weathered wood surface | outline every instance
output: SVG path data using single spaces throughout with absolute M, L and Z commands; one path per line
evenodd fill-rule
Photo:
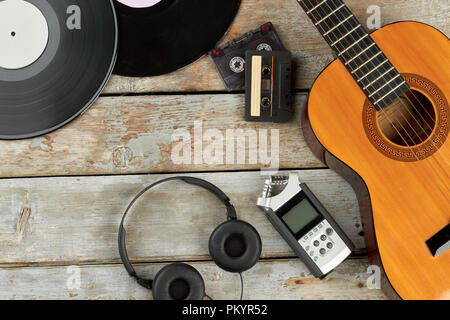
M 300 127 L 300 117 L 306 101 L 306 97 L 303 93 L 295 96 L 296 116 L 289 124 L 269 125 L 262 123 L 249 123 L 244 121 L 244 96 L 240 94 L 211 95 L 142 96 L 134 97 L 107 97 L 99 99 L 97 103 L 83 115 L 65 127 L 46 136 L 23 141 L 0 141 L 0 177 L 13 177 L 116 174 L 158 172 L 176 172 L 234 170 L 252 170 L 264 167 L 259 160 L 255 163 L 250 163 L 249 157 L 241 165 L 236 157 L 233 164 L 226 159 L 226 143 L 221 164 L 207 164 L 204 160 L 199 164 L 194 164 L 194 121 L 201 121 L 204 134 L 209 129 L 217 129 L 226 138 L 226 130 L 251 130 L 256 134 L 267 131 L 267 139 L 260 141 L 269 141 L 269 152 L 272 145 L 270 141 L 272 130 L 279 130 L 279 143 L 280 167 L 287 169 L 292 168 L 324 167 L 307 148 Z M 172 137 L 176 129 L 185 129 L 191 134 L 192 164 L 184 165 L 175 165 L 171 157 L 173 147 L 182 141 Z M 257 145 L 250 146 L 248 140 L 244 147 L 248 157 L 250 151 L 256 151 Z M 205 139 L 204 148 L 212 143 Z
M 133 196 L 144 186 L 167 175 L 98 176 L 143 173 L 215 171 L 194 175 L 210 180 L 227 192 L 236 205 L 239 216 L 255 225 L 262 235 L 264 260 L 244 275 L 246 283 L 245 299 L 385 299 L 380 290 L 370 290 L 365 286 L 368 262 L 364 259 L 349 259 L 323 281 L 315 280 L 299 260 L 292 258 L 292 252 L 255 205 L 256 198 L 260 194 L 264 178 L 258 171 L 247 172 L 262 167 L 261 163 L 175 165 L 171 159 L 174 129 L 186 129 L 193 135 L 194 121 L 201 120 L 204 130 L 217 129 L 223 133 L 228 129 L 280 129 L 280 165 L 281 169 L 316 168 L 298 171 L 355 243 L 359 254 L 364 254 L 364 243 L 356 199 L 348 184 L 323 166 L 307 148 L 300 130 L 299 118 L 306 99 L 305 93 L 295 96 L 296 116 L 292 123 L 281 125 L 254 124 L 243 122 L 244 99 L 242 94 L 219 94 L 130 96 L 134 93 L 192 92 L 224 91 L 224 86 L 209 58 L 205 57 L 197 62 L 172 74 L 160 77 L 136 79 L 113 76 L 100 100 L 81 117 L 62 129 L 43 137 L 29 140 L 0 142 L 0 176 L 13 179 L 0 179 L 0 299 L 149 299 L 152 293 L 141 288 L 127 275 L 119 261 L 117 246 L 117 231 L 122 212 Z M 216 299 L 236 299 L 239 295 L 239 280 L 237 276 L 221 271 L 209 261 L 207 243 L 212 229 L 225 219 L 224 207 L 209 193 L 181 183 L 161 186 L 138 203 L 128 222 L 128 248 L 131 259 L 143 264 L 137 268 L 150 276 L 168 261 L 201 261 L 194 264 L 205 277 L 209 294 Z M 307 89 L 325 65 L 332 60 L 331 50 L 294 0 L 243 0 L 242 8 L 225 41 L 268 21 L 274 23 L 286 47 L 292 51 L 296 67 L 296 89 Z M 345 0 L 364 25 L 368 15 L 366 9 L 372 5 L 380 5 L 382 25 L 401 20 L 413 20 L 429 23 L 449 35 L 450 31 L 448 1 L 430 0 Z M 72 264 L 81 266 L 81 289 L 68 289 L 66 284 L 70 276 L 66 269 Z M 89 177 L 14 178 L 40 176 L 85 176 Z M 246 154 L 253 149 L 246 146 Z M 124 96 L 104 97 L 111 94 Z
M 0 267 L 39 265 L 116 263 L 120 261 L 117 246 L 118 228 L 123 212 L 133 197 L 145 186 L 168 175 L 142 175 L 138 176 L 126 176 L 43 178 L 2 180 L 0 184 L 0 242 L 1 246 Z M 195 261 L 209 259 L 208 241 L 213 229 L 226 219 L 226 211 L 222 203 L 206 191 L 180 182 L 173 182 L 163 185 L 144 196 L 131 211 L 127 223 L 127 236 L 128 252 L 132 260 L 140 262 L 171 261 Z M 224 190 L 235 205 L 240 218 L 253 224 L 262 236 L 264 258 L 292 257 L 293 253 L 256 205 L 257 198 L 261 193 L 265 177 L 258 172 L 237 172 L 233 173 L 195 174 L 195 176 L 207 179 Z M 352 239 L 360 253 L 365 249 L 358 207 L 354 194 L 348 184 L 330 170 L 304 170 L 299 172 L 302 178 L 317 195 Z
M 131 300 L 152 299 L 151 291 L 141 287 L 129 277 L 122 265 L 103 265 L 101 266 L 84 266 L 78 269 L 71 267 L 44 267 L 0 269 L 0 299 L 112 299 Z M 305 299 L 336 299 L 340 300 L 359 299 L 386 299 L 382 292 L 376 289 L 369 289 L 366 284 L 368 277 L 367 271 L 368 263 L 366 259 L 356 259 L 348 260 L 341 265 L 323 281 L 313 277 L 303 264 L 297 260 L 281 260 L 260 262 L 252 269 L 244 274 L 244 299 L 292 299 L 296 300 Z M 210 262 L 192 263 L 202 275 L 205 280 L 207 293 L 215 300 L 228 299 L 239 299 L 240 293 L 240 281 L 238 275 L 225 272 Z M 136 270 L 145 277 L 151 278 L 164 265 L 158 264 L 136 266 Z M 78 288 L 76 280 L 78 273 L 80 281 Z
M 276 27 L 281 39 L 286 47 L 292 51 L 296 69 L 296 88 L 301 89 L 309 88 L 318 74 L 333 58 L 331 51 L 314 26 L 295 0 L 243 0 L 241 9 L 234 23 L 223 41 L 227 41 L 268 21 L 272 21 Z M 172 74 L 153 78 L 128 78 L 114 76 L 106 89 L 105 93 L 162 92 L 205 91 L 225 89 L 223 83 L 209 58 L 205 57 L 195 63 Z M 423 22 L 434 26 L 445 33 L 450 35 L 449 12 L 448 1 L 436 0 L 410 0 L 406 1 L 390 0 L 346 0 L 345 2 L 355 14 L 362 24 L 366 26 L 366 21 L 370 15 L 366 12 L 369 6 L 378 5 L 381 10 L 382 25 L 403 20 L 411 20 Z

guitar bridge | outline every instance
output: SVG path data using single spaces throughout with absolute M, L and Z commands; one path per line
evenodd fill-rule
M 449 224 L 431 238 L 425 242 L 427 245 L 434 257 L 436 257 L 448 250 L 450 249 L 450 224 Z

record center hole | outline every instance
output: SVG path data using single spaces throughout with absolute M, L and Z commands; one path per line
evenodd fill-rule
M 190 292 L 190 287 L 187 281 L 183 280 L 185 279 L 178 278 L 171 282 L 169 286 L 169 294 L 172 299 L 177 300 L 185 300 L 188 296 Z
M 246 243 L 245 242 L 243 238 L 240 234 L 231 234 L 226 240 L 224 246 L 225 251 L 227 255 L 233 258 L 238 258 L 242 256 L 243 256 L 247 249 Z
M 426 141 L 432 134 L 436 125 L 436 114 L 432 102 L 426 96 L 419 92 L 412 89 L 398 99 L 389 106 L 378 112 L 377 118 L 380 129 L 387 139 L 395 144 L 406 147 L 410 147 L 418 145 Z

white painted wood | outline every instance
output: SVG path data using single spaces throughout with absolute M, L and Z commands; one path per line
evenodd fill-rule
M 12 268 L 0 268 L 0 299 L 62 299 L 67 300 L 98 299 L 144 300 L 153 298 L 150 291 L 141 287 L 129 276 L 121 265 L 103 265 L 101 266 L 75 266 Z M 368 262 L 364 259 L 346 261 L 323 280 L 312 277 L 304 265 L 297 260 L 266 261 L 258 263 L 254 268 L 244 274 L 244 281 L 245 285 L 244 298 L 250 300 L 256 299 L 267 300 L 293 299 L 297 300 L 310 299 L 318 300 L 329 299 L 347 300 L 352 299 L 387 299 L 380 290 L 367 288 L 366 282 L 369 276 L 367 272 Z M 234 300 L 238 299 L 240 295 L 240 281 L 238 275 L 225 272 L 210 262 L 192 264 L 202 275 L 205 280 L 207 293 L 215 300 L 227 299 Z M 149 278 L 153 277 L 163 265 L 159 264 L 141 265 L 136 268 L 139 273 Z M 79 286 L 76 279 L 80 279 Z
M 248 129 L 259 130 L 269 128 L 280 130 L 280 167 L 285 168 L 318 168 L 323 166 L 308 149 L 301 134 L 300 117 L 307 96 L 299 93 L 295 98 L 296 116 L 291 123 L 280 125 L 248 123 L 244 121 L 244 97 L 240 94 L 216 94 L 212 95 L 135 96 L 103 97 L 84 115 L 62 129 L 43 137 L 29 140 L 0 142 L 0 177 L 75 176 L 54 178 L 2 179 L 0 185 L 0 299 L 149 299 L 152 295 L 129 278 L 119 263 L 117 248 L 117 230 L 122 211 L 140 188 L 167 175 L 102 176 L 75 177 L 86 175 L 138 173 L 249 170 L 260 169 L 261 164 L 213 164 L 175 165 L 171 159 L 174 129 L 186 129 L 193 134 L 195 120 L 203 120 L 203 129 Z M 128 224 L 128 246 L 131 259 L 144 263 L 179 261 L 209 260 L 207 247 L 208 237 L 215 226 L 225 219 L 224 209 L 212 195 L 193 187 L 175 183 L 163 186 L 139 203 Z M 367 261 L 358 259 L 348 260 L 323 281 L 313 279 L 303 264 L 296 259 L 284 260 L 265 260 L 244 275 L 247 284 L 245 299 L 385 299 L 380 290 L 370 290 L 365 286 Z M 332 56 L 330 49 L 295 1 L 243 0 L 242 7 L 224 42 L 270 20 L 274 23 L 287 49 L 292 51 L 296 68 L 296 89 L 307 89 Z M 254 204 L 260 192 L 264 178 L 257 172 L 215 172 L 195 175 L 212 181 L 227 192 L 237 207 L 239 216 L 255 225 L 263 237 L 263 258 L 290 258 L 292 252 Z M 114 94 L 160 92 L 224 91 L 224 86 L 209 58 L 205 57 L 197 62 L 172 74 L 153 78 L 129 78 L 113 76 L 103 95 Z M 356 244 L 357 252 L 365 251 L 356 199 L 348 184 L 330 170 L 301 170 L 300 174 Z M 448 13 L 449 5 L 446 1 L 422 0 L 345 0 L 363 26 L 368 16 L 367 8 L 372 5 L 380 5 L 382 25 L 400 20 L 413 20 L 429 23 L 449 35 Z M 239 297 L 239 280 L 237 276 L 222 272 L 209 261 L 194 264 L 205 277 L 209 294 L 216 299 L 233 299 Z M 67 270 L 69 264 L 81 264 L 81 289 L 67 289 L 69 274 Z M 151 275 L 161 268 L 162 263 L 138 266 L 139 270 Z
M 41 265 L 118 262 L 117 235 L 119 223 L 123 212 L 133 197 L 145 186 L 168 175 L 139 175 L 131 176 L 77 177 L 0 180 L 0 249 L 0 266 L 37 264 Z M 128 251 L 132 260 L 145 262 L 164 261 L 185 261 L 209 259 L 208 241 L 213 229 L 226 219 L 224 205 L 207 191 L 179 182 L 171 182 L 160 187 L 142 198 L 131 211 L 127 226 L 127 237 Z M 219 186 L 231 199 L 236 206 L 239 217 L 253 224 L 261 234 L 263 242 L 263 257 L 291 257 L 293 253 L 255 204 L 261 192 L 265 177 L 258 172 L 194 174 Z M 353 240 L 359 252 L 364 248 L 357 202 L 354 193 L 346 182 L 330 170 L 300 170 L 301 176 Z
M 244 96 L 240 94 L 225 94 L 223 95 L 155 96 L 102 98 L 82 116 L 68 125 L 48 135 L 29 140 L 11 141 L 0 141 L 0 177 L 13 177 L 116 174 L 132 173 L 248 170 L 259 169 L 265 165 L 259 156 L 256 162 L 251 162 L 249 156 L 250 152 L 257 152 L 258 145 L 246 143 L 244 147 L 247 157 L 240 163 L 237 158 L 237 141 L 235 144 L 234 161 L 228 161 L 226 157 L 227 130 L 232 130 L 235 134 L 240 128 L 245 132 L 249 130 L 254 134 L 267 133 L 266 138 L 258 141 L 268 142 L 269 151 L 278 144 L 272 144 L 272 134 L 279 133 L 279 141 L 280 168 L 307 168 L 324 166 L 311 152 L 304 141 L 300 127 L 300 117 L 306 101 L 306 95 L 298 94 L 295 99 L 296 114 L 293 120 L 286 124 L 249 123 L 244 121 Z M 204 151 L 211 142 L 205 137 L 209 129 L 218 130 L 224 141 L 223 156 L 217 164 L 207 162 L 205 157 L 198 165 L 194 160 L 194 142 L 203 139 L 200 143 Z M 174 136 L 175 130 L 185 130 L 190 138 L 191 160 L 189 164 L 180 163 L 176 164 L 172 159 L 172 151 L 182 141 L 180 137 Z M 195 126 L 197 121 L 203 129 L 196 139 Z

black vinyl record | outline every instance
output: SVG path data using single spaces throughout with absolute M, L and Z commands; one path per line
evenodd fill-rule
M 112 0 L 5 0 L 0 2 L 0 139 L 16 139 L 29 138 L 48 133 L 68 123 L 87 109 L 99 95 L 112 72 L 116 58 L 118 38 L 117 21 Z
M 128 6 L 122 3 L 133 2 L 130 0 L 115 0 L 120 32 L 119 36 L 120 40 L 117 63 L 114 72 L 119 75 L 137 77 L 155 76 L 170 73 L 195 61 L 212 49 L 228 30 L 236 15 L 240 6 L 241 0 L 163 0 L 150 7 L 137 8 Z

